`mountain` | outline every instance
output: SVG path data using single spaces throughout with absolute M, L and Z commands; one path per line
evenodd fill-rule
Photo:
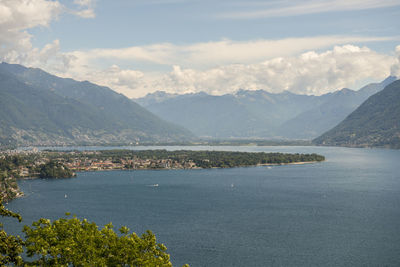
M 155 91 L 157 92 L 147 94 L 146 97 L 140 98 L 138 98 L 136 102 L 143 106 L 143 107 L 152 105 L 156 104 L 161 103 L 169 99 L 175 98 L 179 96 L 179 94 L 174 94 L 168 93 L 164 91 Z
M 159 91 L 134 100 L 155 114 L 168 121 L 180 124 L 199 136 L 218 138 L 260 138 L 283 139 L 313 139 L 334 126 L 341 121 L 371 95 L 381 90 L 388 82 L 393 81 L 395 77 L 390 77 L 381 83 L 370 84 L 357 91 L 346 89 L 320 96 L 304 95 L 298 95 L 286 91 L 282 93 L 275 94 L 260 90 L 253 91 L 241 90 L 233 94 L 227 94 L 220 96 L 214 96 L 203 93 L 177 95 Z
M 194 94 L 174 95 L 158 92 L 134 100 L 165 120 L 178 123 L 199 136 L 218 138 L 227 138 L 234 137 L 238 138 L 259 137 L 276 137 L 275 129 L 280 126 L 282 122 L 291 118 L 301 110 L 305 110 L 309 106 L 318 101 L 316 96 L 297 95 L 289 92 L 284 92 L 280 94 L 273 94 L 262 90 L 252 91 L 240 90 L 234 94 L 228 94 L 220 96 L 209 95 L 203 92 Z
M 397 80 L 387 86 L 381 91 L 371 96 L 344 120 L 335 127 L 314 140 L 313 142 L 319 145 L 344 146 L 365 147 L 381 147 L 400 148 L 400 80 Z
M 159 141 L 163 142 L 189 139 L 193 137 L 191 133 L 179 126 L 166 122 L 124 96 L 106 87 L 96 85 L 86 81 L 80 82 L 70 79 L 66 79 L 55 76 L 38 69 L 24 67 L 20 65 L 3 63 L 0 66 L 0 140 L 2 144 L 15 143 L 22 145 L 51 145 L 74 144 L 95 144 L 124 143 L 148 141 Z
M 326 94 L 321 96 L 322 102 L 299 114 L 293 118 L 287 121 L 279 128 L 279 132 L 290 138 L 306 139 L 315 138 L 333 127 L 343 120 L 362 103 L 370 96 L 380 91 L 387 85 L 396 80 L 396 77 L 390 76 L 380 83 L 372 83 L 356 91 L 345 88 L 335 92 Z

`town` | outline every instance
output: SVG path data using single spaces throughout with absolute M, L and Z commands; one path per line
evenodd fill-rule
M 79 157 L 71 160 L 65 161 L 64 158 L 58 158 L 57 160 L 64 163 L 65 166 L 74 171 L 89 171 L 112 170 L 121 170 L 144 169 L 200 169 L 193 161 L 189 159 L 182 160 L 164 159 L 144 159 L 136 157 L 129 159 L 123 158 L 115 160 L 116 159 L 108 158 L 104 159 L 100 158 Z M 84 155 L 86 153 L 81 153 Z

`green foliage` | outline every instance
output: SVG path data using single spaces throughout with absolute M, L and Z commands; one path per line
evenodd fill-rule
M 0 265 L 2 266 L 11 264 L 18 265 L 22 265 L 23 260 L 22 259 L 21 254 L 23 251 L 23 244 L 24 244 L 22 240 L 19 236 L 15 236 L 9 235 L 3 230 L 3 226 L 0 222 Z M 3 204 L 0 197 L 0 215 L 4 217 L 12 217 L 17 218 L 19 222 L 23 221 L 20 215 L 6 209 Z
M 12 199 L 20 192 L 15 178 L 19 178 L 19 173 L 17 170 L 18 167 L 26 163 L 23 158 L 16 156 L 7 156 L 0 159 L 0 197 L 4 199 L 4 200 L 8 200 Z
M 50 161 L 46 163 L 39 166 L 37 170 L 38 170 L 39 176 L 41 178 L 66 178 L 73 177 L 74 173 L 62 164 L 53 160 L 50 160 Z
M 23 157 L 15 156 L 5 156 L 4 158 L 0 158 L 0 171 L 7 172 L 8 171 L 14 170 L 18 167 L 21 166 L 26 163 L 25 159 L 21 158 Z
M 19 223 L 20 222 L 22 221 L 22 217 L 18 214 L 11 211 L 5 208 L 2 202 L 2 200 L 0 197 L 0 216 L 7 217 L 12 217 L 18 219 Z M 2 227 L 1 223 L 0 226 Z
M 93 154 L 79 154 L 75 153 L 72 157 L 85 157 L 105 160 L 110 158 L 115 159 L 119 158 L 130 159 L 140 158 L 141 159 L 151 159 L 155 160 L 168 159 L 182 163 L 191 161 L 195 163 L 197 167 L 206 168 L 225 168 L 245 166 L 252 166 L 260 164 L 282 164 L 300 162 L 306 162 L 321 161 L 325 160 L 325 157 L 317 154 L 297 154 L 281 153 L 249 152 L 216 151 L 201 151 L 181 150 L 177 151 L 157 150 L 142 150 L 138 151 L 126 150 L 106 150 L 102 151 L 97 151 Z
M 166 252 L 166 247 L 162 244 L 158 244 L 153 233 L 148 231 L 140 237 L 133 233 L 129 234 L 129 229 L 125 227 L 121 227 L 119 236 L 113 229 L 112 223 L 99 230 L 95 223 L 73 217 L 69 219 L 63 218 L 52 222 L 47 219 L 42 219 L 32 224 L 32 227 L 25 226 L 23 231 L 26 235 L 26 241 L 27 255 L 30 257 L 38 257 L 32 264 L 43 266 L 124 266 L 172 266 L 169 260 L 169 256 Z
M 0 265 L 33 266 L 141 266 L 172 266 L 169 254 L 166 253 L 166 248 L 163 244 L 157 243 L 155 235 L 149 230 L 140 237 L 136 233 L 131 233 L 127 227 L 122 227 L 119 231 L 119 235 L 114 231 L 111 223 L 106 225 L 101 230 L 94 222 L 90 222 L 85 219 L 81 220 L 74 216 L 71 218 L 63 218 L 53 221 L 44 218 L 32 223 L 32 227 L 25 226 L 23 230 L 25 234 L 25 242 L 18 236 L 7 235 L 0 224 Z M 21 221 L 21 216 L 5 208 L 0 199 L 0 216 L 14 217 Z M 23 260 L 21 255 L 24 251 L 25 247 L 26 256 L 32 260 Z

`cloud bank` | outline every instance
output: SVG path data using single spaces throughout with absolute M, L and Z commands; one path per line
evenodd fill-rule
M 277 57 L 251 64 L 229 64 L 202 70 L 191 68 L 185 68 L 174 64 L 171 71 L 166 73 L 149 73 L 136 70 L 124 69 L 116 65 L 110 67 L 106 69 L 95 71 L 90 67 L 70 69 L 70 75 L 82 79 L 87 79 L 110 87 L 129 96 L 140 96 L 158 90 L 162 90 L 173 93 L 205 92 L 216 95 L 235 92 L 239 89 L 257 90 L 261 89 L 277 93 L 285 90 L 300 94 L 313 94 L 318 95 L 334 91 L 354 84 L 359 81 L 370 79 L 381 80 L 400 70 L 399 59 L 394 56 L 378 53 L 368 48 L 351 45 L 333 46 L 333 49 L 322 52 L 308 51 L 297 56 Z M 400 51 L 400 45 L 396 50 Z
M 239 63 L 244 64 L 249 64 L 272 58 L 279 56 L 283 57 L 296 55 L 307 50 L 321 49 L 331 47 L 335 45 L 353 43 L 374 42 L 391 40 L 391 38 L 385 37 L 374 37 L 333 35 L 331 36 L 321 36 L 309 37 L 289 38 L 274 40 L 264 40 L 236 41 L 225 39 L 218 41 L 203 42 L 185 45 L 177 45 L 170 43 L 153 44 L 145 46 L 137 46 L 115 49 L 95 49 L 87 51 L 75 51 L 68 54 L 76 58 L 76 64 L 86 65 L 94 61 L 121 61 L 144 62 L 149 64 L 170 66 L 177 65 L 184 67 L 189 67 L 199 69 L 205 69 L 217 66 Z

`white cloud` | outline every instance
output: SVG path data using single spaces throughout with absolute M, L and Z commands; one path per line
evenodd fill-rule
M 95 16 L 94 7 L 95 5 L 95 1 L 93 0 L 74 0 L 74 4 L 75 4 L 81 8 L 78 10 L 72 10 L 71 14 L 72 13 L 84 18 L 94 18 Z
M 97 65 L 101 61 L 127 61 L 151 63 L 157 65 L 166 65 L 168 66 L 177 65 L 188 68 L 205 69 L 222 65 L 239 63 L 244 64 L 248 64 L 257 62 L 278 56 L 292 56 L 308 50 L 322 49 L 341 44 L 366 42 L 383 41 L 389 40 L 392 38 L 384 37 L 342 36 L 336 35 L 331 36 L 321 36 L 297 38 L 290 38 L 275 40 L 266 40 L 234 41 L 226 39 L 219 41 L 214 41 L 184 45 L 177 45 L 169 43 L 155 44 L 144 46 L 135 46 L 126 48 L 114 49 L 95 49 L 87 51 L 77 51 L 70 53 L 80 61 L 80 64 L 88 64 L 95 61 Z
M 126 69 L 122 69 L 116 65 L 112 65 L 111 67 L 104 70 L 96 71 L 88 71 L 83 77 L 89 80 L 96 80 L 97 83 L 107 85 L 113 88 L 116 87 L 118 88 L 120 92 L 128 92 L 137 86 L 143 86 L 142 78 L 144 77 L 144 73 L 139 71 L 132 70 Z
M 175 66 L 172 72 L 155 82 L 153 88 L 166 90 L 172 92 L 192 92 L 205 91 L 212 94 L 218 94 L 231 93 L 241 88 L 253 90 L 262 89 L 276 93 L 288 90 L 295 93 L 306 94 L 321 94 L 337 90 L 366 78 L 382 79 L 389 75 L 391 65 L 394 61 L 393 57 L 377 53 L 365 47 L 360 47 L 349 45 L 336 46 L 332 49 L 322 53 L 310 52 L 304 53 L 296 57 L 279 57 L 255 64 L 237 64 L 214 68 L 204 71 L 198 71 L 191 69 L 185 69 Z
M 4 0 L 0 2 L 0 55 L 0 59 L 6 61 L 20 63 L 29 61 L 29 58 L 38 53 L 37 49 L 34 49 L 31 44 L 31 35 L 25 30 L 27 29 L 40 26 L 44 27 L 48 26 L 51 20 L 56 19 L 63 9 L 60 3 L 56 2 L 41 0 L 24 1 L 22 0 Z
M 306 38 L 293 38 L 278 40 L 261 40 L 242 42 L 223 40 L 216 42 L 198 43 L 187 45 L 176 45 L 168 43 L 124 48 L 120 49 L 97 49 L 86 51 L 77 51 L 69 53 L 70 58 L 70 68 L 60 75 L 73 77 L 80 80 L 88 80 L 108 86 L 129 96 L 140 96 L 156 90 L 162 90 L 174 93 L 181 93 L 205 91 L 212 94 L 219 94 L 230 93 L 240 89 L 263 89 L 273 92 L 280 92 L 286 90 L 302 94 L 321 94 L 334 91 L 367 79 L 381 80 L 390 74 L 390 67 L 396 61 L 393 56 L 377 53 L 367 48 L 353 45 L 335 45 L 339 44 L 389 40 L 383 37 L 333 36 L 318 36 Z M 160 65 L 171 67 L 171 72 L 150 73 L 136 69 L 126 69 L 111 65 L 129 65 L 129 62 L 147 62 L 155 66 Z M 335 47 L 327 52 L 326 47 Z M 326 52 L 318 52 L 324 48 Z
M 93 0 L 74 0 L 74 4 L 75 4 L 85 7 L 91 6 L 93 4 Z
M 396 53 L 397 57 L 396 62 L 392 65 L 391 70 L 391 75 L 400 78 L 400 45 L 396 47 Z
M 38 0 L 0 0 L 0 61 L 23 64 L 29 66 L 41 67 L 58 71 L 68 68 L 70 60 L 73 56 L 60 53 L 60 45 L 58 39 L 46 45 L 42 49 L 34 48 L 31 42 L 32 37 L 26 30 L 37 27 L 48 27 L 52 21 L 57 19 L 62 13 L 70 11 L 58 1 Z M 82 0 L 75 3 L 82 8 L 77 11 L 83 11 L 92 8 L 92 1 Z
M 216 16 L 220 18 L 239 19 L 250 19 L 266 17 L 283 17 L 318 13 L 343 11 L 360 10 L 399 6 L 400 2 L 397 0 L 329 0 L 323 1 L 310 0 L 306 1 L 277 1 L 272 6 L 270 2 L 265 4 L 270 7 L 263 9 L 259 2 L 255 4 L 251 3 L 246 6 L 256 6 L 257 9 L 249 11 L 244 11 L 225 13 Z M 246 5 L 245 2 L 242 7 Z
M 286 90 L 300 94 L 314 94 L 318 95 L 338 90 L 366 79 L 382 80 L 390 74 L 391 66 L 397 62 L 396 58 L 392 56 L 378 53 L 368 48 L 351 45 L 334 46 L 333 49 L 322 52 L 309 51 L 296 56 L 277 57 L 250 64 L 229 64 L 202 70 L 191 68 L 185 68 L 178 65 L 172 66 L 172 71 L 168 73 L 148 73 L 135 70 L 123 69 L 117 66 L 112 66 L 103 70 L 93 71 L 94 66 L 83 65 L 84 67 L 72 63 L 75 69 L 71 68 L 67 75 L 83 80 L 87 79 L 110 87 L 131 97 L 137 97 L 158 90 L 162 90 L 173 93 L 183 93 L 204 91 L 216 95 L 235 92 L 239 89 L 257 90 L 262 89 L 276 93 Z

